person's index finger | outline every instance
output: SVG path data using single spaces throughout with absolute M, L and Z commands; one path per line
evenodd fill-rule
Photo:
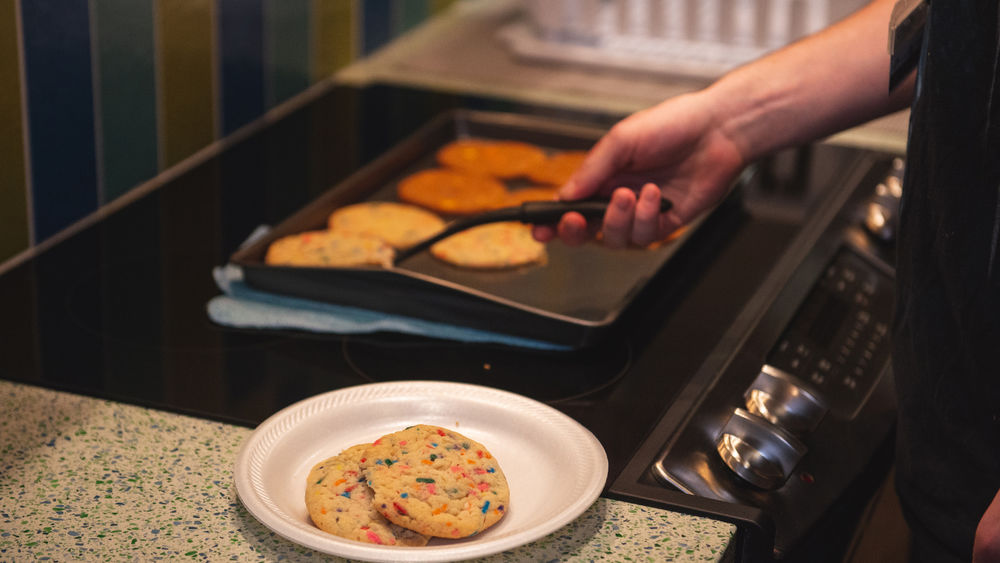
M 559 200 L 568 201 L 572 201 L 585 198 L 593 193 L 579 187 L 579 184 L 572 178 L 557 190 L 557 196 Z
M 610 142 L 607 135 L 596 143 L 594 147 L 590 150 L 579 167 L 565 184 L 559 190 L 559 199 L 580 199 L 592 196 L 598 192 L 622 167 L 618 155 L 618 150 L 614 143 Z

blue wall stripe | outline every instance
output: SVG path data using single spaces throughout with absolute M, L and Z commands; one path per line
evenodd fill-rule
M 92 87 L 88 0 L 31 0 L 22 2 L 22 15 L 30 140 L 36 242 L 40 242 L 95 209 L 97 205 L 97 190 L 93 92 Z
M 98 74 L 96 78 L 99 113 L 97 123 L 99 124 L 104 203 L 121 195 L 133 187 L 156 175 L 158 167 L 153 21 L 152 0 L 93 0 L 93 11 Z
M 218 0 L 218 8 L 221 90 L 222 134 L 229 134 L 262 114 L 265 110 L 263 16 L 264 11 L 263 0 Z
M 363 10 L 361 15 L 362 39 L 361 54 L 366 56 L 388 42 L 392 36 L 393 17 L 391 0 L 366 0 L 361 3 Z
M 309 51 L 310 41 L 310 0 L 264 0 L 265 42 L 265 65 L 266 71 L 265 100 L 268 107 L 272 107 L 308 88 L 310 81 Z

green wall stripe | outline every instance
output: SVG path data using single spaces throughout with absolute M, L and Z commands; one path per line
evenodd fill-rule
M 21 51 L 19 43 L 17 3 L 11 0 L 0 1 L 0 262 L 26 249 L 30 243 L 27 197 L 24 133 L 21 87 Z
M 428 17 L 430 7 L 427 0 L 394 0 L 393 5 L 394 20 L 393 25 L 393 37 L 397 36 L 415 27 L 424 21 Z
M 97 89 L 99 113 L 103 193 L 103 204 L 123 194 L 133 187 L 157 174 L 157 140 L 153 8 L 151 1 L 121 0 L 92 0 L 97 56 Z
M 214 3 L 210 0 L 155 0 L 155 10 L 157 45 L 160 149 L 161 167 L 172 166 L 215 140 L 216 118 L 214 80 Z
M 309 34 L 310 0 L 265 0 L 264 5 L 265 63 L 265 102 L 268 107 L 272 107 L 306 89 L 310 83 L 309 52 Z
M 348 64 L 354 59 L 358 49 L 357 30 L 359 26 L 355 25 L 355 15 L 358 9 L 355 0 L 311 0 L 312 8 L 312 82 L 321 81 Z

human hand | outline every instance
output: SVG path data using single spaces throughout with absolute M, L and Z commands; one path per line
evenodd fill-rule
M 998 492 L 980 520 L 975 535 L 972 562 L 977 563 L 986 563 L 1000 561 L 1000 490 Z
M 608 246 L 621 247 L 631 243 L 642 246 L 667 237 L 675 230 L 715 204 L 725 196 L 733 180 L 747 163 L 738 145 L 716 124 L 715 103 L 705 91 L 673 98 L 649 109 L 638 112 L 616 124 L 591 150 L 579 169 L 560 190 L 560 199 L 573 200 L 600 194 L 612 197 L 603 221 L 603 241 Z M 547 241 L 557 236 L 568 244 L 579 245 L 593 235 L 594 228 L 578 213 L 566 213 L 556 227 L 542 224 L 534 228 L 536 239 Z M 663 196 L 671 200 L 674 206 L 666 213 L 659 213 L 660 200 Z

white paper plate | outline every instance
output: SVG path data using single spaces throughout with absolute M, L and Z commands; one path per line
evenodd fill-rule
M 303 546 L 342 557 L 370 561 L 450 561 L 481 557 L 511 549 L 548 535 L 578 517 L 597 499 L 607 479 L 608 463 L 604 449 L 592 433 L 571 418 L 547 405 L 517 394 L 481 386 L 443 382 L 417 381 L 380 383 L 346 388 L 306 399 L 277 412 L 261 424 L 243 444 L 234 469 L 237 494 L 251 514 L 276 533 Z M 432 424 L 456 430 L 490 449 L 508 479 L 511 495 L 508 512 L 500 522 L 478 535 L 458 540 L 432 539 L 427 547 L 380 546 L 343 539 L 321 531 L 311 523 L 304 501 L 305 481 L 310 469 L 318 462 L 356 444 L 371 442 L 383 435 L 419 423 Z

